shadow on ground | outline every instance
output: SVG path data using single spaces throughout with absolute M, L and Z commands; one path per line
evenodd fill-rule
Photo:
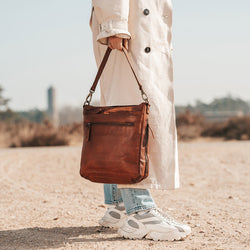
M 65 246 L 65 244 L 93 242 L 110 241 L 119 241 L 124 239 L 116 235 L 117 230 L 96 226 L 94 227 L 64 227 L 44 228 L 38 227 L 13 230 L 0 231 L 0 249 L 16 249 L 20 248 L 25 249 L 56 248 Z M 108 233 L 112 237 L 106 237 Z

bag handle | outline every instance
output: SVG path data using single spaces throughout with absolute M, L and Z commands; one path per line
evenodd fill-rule
M 87 97 L 84 103 L 84 107 L 86 105 L 90 105 L 93 93 L 95 92 L 96 87 L 104 69 L 109 57 L 112 50 L 112 49 L 108 47 L 100 65 L 94 81 Z M 126 49 L 123 45 L 122 49 L 124 54 L 127 60 L 139 87 L 140 92 L 141 91 L 142 100 L 149 104 L 149 101 L 147 96 L 143 89 L 141 84 L 140 83 L 132 66 L 132 64 Z

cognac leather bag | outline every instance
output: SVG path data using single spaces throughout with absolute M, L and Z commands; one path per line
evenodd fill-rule
M 101 183 L 128 184 L 132 184 L 140 182 L 148 176 L 149 166 L 148 141 L 149 127 L 148 123 L 149 107 L 150 106 L 147 95 L 143 90 L 141 85 L 132 67 L 129 57 L 125 48 L 122 48 L 134 75 L 142 95 L 143 102 L 137 105 L 119 106 L 91 106 L 90 103 L 97 84 L 105 66 L 111 51 L 112 50 L 108 47 L 100 66 L 93 84 L 83 106 L 83 142 L 81 160 L 80 175 L 85 178 L 93 182 Z

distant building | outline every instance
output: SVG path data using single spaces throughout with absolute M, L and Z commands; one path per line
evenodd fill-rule
M 59 117 L 56 102 L 56 91 L 54 87 L 52 86 L 50 86 L 47 91 L 47 99 L 48 105 L 47 112 L 49 119 L 56 128 L 59 124 Z

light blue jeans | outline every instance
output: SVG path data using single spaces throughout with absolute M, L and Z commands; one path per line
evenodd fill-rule
M 147 189 L 124 188 L 119 189 L 117 188 L 117 184 L 104 184 L 104 194 L 105 204 L 113 205 L 123 202 L 126 210 L 126 212 L 128 215 L 139 211 L 148 209 L 156 207 L 156 206 L 151 195 L 149 190 Z

